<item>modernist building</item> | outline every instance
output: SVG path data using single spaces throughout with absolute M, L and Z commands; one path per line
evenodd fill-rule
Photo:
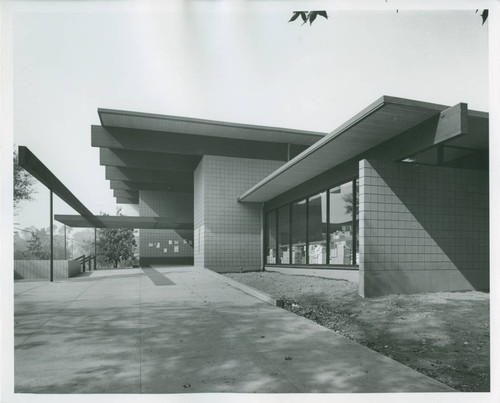
M 140 229 L 140 264 L 192 264 L 217 271 L 259 270 L 269 266 L 359 270 L 359 292 L 363 296 L 445 290 L 489 289 L 489 226 L 488 113 L 469 111 L 466 104 L 446 106 L 384 96 L 329 134 L 103 109 L 98 109 L 101 125 L 92 127 L 92 146 L 100 148 L 100 164 L 106 166 L 106 174 L 118 203 L 139 204 L 139 215 L 155 217 L 169 229 Z

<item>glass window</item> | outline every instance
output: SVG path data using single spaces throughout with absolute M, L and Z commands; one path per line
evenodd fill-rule
M 329 264 L 352 265 L 352 230 L 353 202 L 352 181 L 340 186 L 330 189 L 330 205 L 329 230 L 330 234 L 329 241 Z
M 355 214 L 355 246 L 356 246 L 355 251 L 356 251 L 355 256 L 355 261 L 352 262 L 353 266 L 354 265 L 359 263 L 359 179 L 356 179 L 355 183 L 356 189 L 356 207 L 354 212 Z
M 276 209 L 266 214 L 266 230 L 265 234 L 266 242 L 266 263 L 271 264 L 276 264 Z
M 309 198 L 308 205 L 308 250 L 309 264 L 327 264 L 326 260 L 327 244 L 326 240 L 327 226 L 327 195 L 325 191 Z
M 290 206 L 286 205 L 278 210 L 278 263 L 283 264 L 290 264 Z
M 293 203 L 291 207 L 292 208 L 291 215 L 291 223 L 292 259 L 292 264 L 306 264 L 306 222 L 307 204 L 307 200 L 306 199 Z

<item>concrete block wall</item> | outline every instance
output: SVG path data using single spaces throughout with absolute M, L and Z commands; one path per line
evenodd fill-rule
M 204 179 L 203 162 L 201 160 L 194 173 L 194 265 L 198 267 L 205 267 L 205 241 L 204 236 L 205 226 L 204 220 L 205 216 L 204 213 L 205 193 L 204 188 L 205 184 Z
M 14 278 L 18 280 L 25 279 L 44 279 L 48 280 L 50 277 L 50 260 L 14 260 Z M 57 260 L 53 260 L 53 274 L 55 279 L 73 277 L 81 272 L 81 266 L 79 261 Z
M 369 160 L 361 160 L 359 168 L 360 262 L 360 294 L 367 297 L 398 293 L 413 293 L 439 291 L 482 290 L 489 289 L 489 199 L 488 172 Z
M 238 158 L 214 156 L 204 156 L 196 170 L 194 180 L 195 198 L 195 236 L 199 241 L 195 245 L 195 265 L 206 267 L 219 272 L 237 271 L 240 267 L 244 270 L 260 270 L 262 265 L 261 216 L 261 203 L 237 203 L 237 197 L 282 165 L 284 162 L 276 161 Z
M 152 264 L 193 264 L 193 230 L 178 230 L 180 231 L 169 230 L 141 229 L 139 232 L 139 248 L 140 266 L 146 266 Z M 148 191 L 140 191 L 139 198 L 139 212 L 141 216 L 155 216 L 168 217 L 174 222 L 193 222 L 193 193 L 187 193 L 168 192 Z

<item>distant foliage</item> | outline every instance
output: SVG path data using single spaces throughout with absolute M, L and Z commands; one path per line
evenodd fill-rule
M 482 19 L 482 25 L 484 25 L 484 24 L 488 18 L 489 11 L 488 9 L 484 9 L 480 15 Z M 480 10 L 476 9 L 476 13 Z
M 41 238 L 37 232 L 32 232 L 32 236 L 30 240 L 27 241 L 29 254 L 31 259 L 35 259 L 46 260 L 50 258 L 48 250 L 42 245 Z
M 319 11 L 293 11 L 292 18 L 287 22 L 292 22 L 298 19 L 300 16 L 303 22 L 302 26 L 308 22 L 311 24 L 316 20 L 317 16 L 321 16 L 328 19 L 327 11 L 323 10 Z M 488 9 L 484 9 L 481 14 L 482 22 L 483 26 L 488 18 L 489 11 Z M 396 9 L 396 13 L 400 12 Z M 475 12 L 478 13 L 479 9 Z
M 342 197 L 345 203 L 345 213 L 351 215 L 353 212 L 353 194 L 352 192 L 346 194 Z M 359 216 L 359 198 L 356 198 L 356 216 Z
M 107 228 L 100 230 L 97 242 L 97 252 L 107 264 L 113 264 L 113 267 L 118 267 L 118 263 L 133 258 L 134 254 L 134 249 L 136 245 L 133 229 L 126 229 L 122 228 L 118 229 L 114 228 Z
M 28 260 L 45 260 L 50 258 L 50 228 L 43 228 L 39 229 L 35 227 L 30 227 L 29 230 L 20 230 L 24 233 L 31 232 L 31 236 L 25 235 L 21 238 L 17 232 L 14 237 L 14 253 L 15 259 Z M 53 255 L 54 259 L 65 259 L 64 236 L 54 233 L 53 242 Z
M 302 25 L 307 23 L 308 22 L 309 22 L 311 26 L 312 24 L 318 16 L 321 16 L 328 20 L 328 16 L 326 11 L 323 10 L 319 11 L 294 11 L 292 16 L 289 22 L 292 22 L 298 19 L 299 15 L 304 23 Z
M 34 193 L 34 178 L 26 171 L 19 165 L 18 153 L 17 150 L 14 150 L 13 157 L 13 168 L 14 175 L 13 180 L 14 184 L 14 193 L 13 197 L 14 201 L 14 208 L 18 207 L 21 201 L 28 201 L 33 200 L 32 194 Z

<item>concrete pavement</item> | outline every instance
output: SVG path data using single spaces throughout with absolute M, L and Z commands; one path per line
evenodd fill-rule
M 50 283 L 46 282 L 19 281 L 15 283 L 15 393 L 169 393 L 224 392 L 291 393 L 304 392 L 450 392 L 454 390 L 407 367 L 349 340 L 306 319 L 262 301 L 241 291 L 202 269 L 186 266 L 146 269 L 98 270 L 89 276 Z

